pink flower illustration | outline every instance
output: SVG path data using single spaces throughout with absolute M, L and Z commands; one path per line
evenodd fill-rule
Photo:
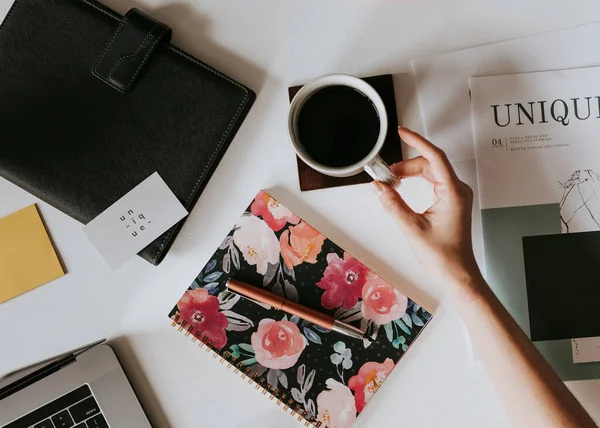
M 214 296 L 210 295 L 206 289 L 198 288 L 197 289 L 186 292 L 177 304 L 181 318 L 201 332 L 200 338 L 207 337 L 207 342 L 212 343 L 215 347 L 219 348 L 225 345 L 227 341 L 226 333 L 225 329 L 228 325 L 228 320 L 225 315 L 219 312 L 219 300 Z
M 273 231 L 280 231 L 287 223 L 296 224 L 300 222 L 300 218 L 293 213 L 263 191 L 261 191 L 254 200 L 251 206 L 251 211 L 253 215 L 262 217 L 262 218 Z
M 341 383 L 330 378 L 326 380 L 326 386 L 330 389 L 322 391 L 318 396 L 317 400 L 318 420 L 322 421 L 324 426 L 331 428 L 349 428 L 356 421 L 356 409 L 354 396 L 348 387 Z
M 324 242 L 326 238 L 315 229 L 302 220 L 298 225 L 292 226 L 281 234 L 280 239 L 281 252 L 286 266 L 290 269 L 305 262 L 313 264 L 317 263 L 317 257 L 321 251 Z
M 369 271 L 367 267 L 347 253 L 344 253 L 343 259 L 333 252 L 327 255 L 328 265 L 324 272 L 324 276 L 316 285 L 320 288 L 325 290 L 321 298 L 321 302 L 324 307 L 329 309 L 338 308 L 340 305 L 347 309 L 353 307 L 361 296 L 361 290 L 366 281 L 367 274 Z
M 403 316 L 407 309 L 408 299 L 401 293 L 374 273 L 370 273 L 365 284 L 362 289 L 362 297 L 363 301 L 362 308 L 362 313 L 365 318 L 371 320 L 380 325 L 386 324 Z
M 388 358 L 382 363 L 372 362 L 365 363 L 360 369 L 358 374 L 350 378 L 348 384 L 349 387 L 354 393 L 356 408 L 358 412 L 362 411 L 366 404 L 377 391 L 385 379 L 391 372 L 395 366 L 392 360 Z
M 257 217 L 250 215 L 244 215 L 236 225 L 236 229 L 233 235 L 233 240 L 235 244 L 241 251 L 244 258 L 249 265 L 256 265 L 257 273 L 263 275 L 267 272 L 268 264 L 275 264 L 279 262 L 279 244 L 274 233 L 267 225 L 264 221 Z
M 306 345 L 305 340 L 297 326 L 293 322 L 287 321 L 276 321 L 272 319 L 262 319 L 259 324 L 258 329 L 251 337 L 251 344 L 254 350 L 258 363 L 265 367 L 272 369 L 286 369 L 292 367 L 298 360 Z

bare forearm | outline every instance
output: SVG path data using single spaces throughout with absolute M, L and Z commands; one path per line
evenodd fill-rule
M 596 427 L 593 421 L 567 389 L 491 291 L 479 273 L 473 252 L 471 235 L 472 225 L 473 190 L 458 178 L 447 157 L 440 149 L 421 136 L 405 128 L 399 128 L 399 135 L 405 143 L 418 151 L 421 156 L 400 162 L 392 167 L 399 177 L 419 177 L 428 181 L 432 186 L 434 194 L 434 204 L 422 214 L 413 211 L 394 188 L 376 182 L 373 187 L 386 211 L 394 217 L 412 246 L 417 257 L 435 282 L 445 286 L 454 301 L 470 333 L 473 344 L 486 367 L 510 418 L 517 427 L 540 427 L 547 428 L 560 427 L 581 428 Z
M 514 426 L 519 427 L 563 427 L 578 428 L 597 427 L 593 421 L 512 318 L 479 274 L 467 280 L 467 285 L 462 284 L 452 296 L 469 331 L 473 345 L 485 366 Z

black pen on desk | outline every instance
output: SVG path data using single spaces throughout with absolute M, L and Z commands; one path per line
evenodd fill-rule
M 326 329 L 357 339 L 363 339 L 364 335 L 363 331 L 349 324 L 336 320 L 333 316 L 322 313 L 318 311 L 288 300 L 280 296 L 263 289 L 258 288 L 237 280 L 229 279 L 226 285 L 227 289 L 234 293 L 263 304 L 267 304 L 278 310 L 281 310 L 289 314 L 294 315 L 304 320 L 320 326 Z

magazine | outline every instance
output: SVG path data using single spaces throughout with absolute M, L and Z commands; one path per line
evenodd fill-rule
M 574 358 L 572 339 L 600 336 L 600 320 L 593 314 L 600 303 L 600 170 L 600 67 L 471 78 L 472 111 L 486 262 L 486 274 L 492 288 L 517 321 L 564 380 L 600 378 L 600 363 L 576 364 L 582 358 Z

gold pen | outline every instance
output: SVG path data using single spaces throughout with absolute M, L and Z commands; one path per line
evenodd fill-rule
M 230 279 L 226 285 L 229 291 L 260 303 L 269 305 L 274 308 L 296 316 L 304 320 L 320 326 L 328 330 L 336 332 L 357 339 L 363 339 L 364 335 L 363 331 L 349 324 L 336 320 L 333 316 L 322 313 L 318 311 L 288 300 L 280 296 L 261 288 L 255 287 L 241 281 Z

